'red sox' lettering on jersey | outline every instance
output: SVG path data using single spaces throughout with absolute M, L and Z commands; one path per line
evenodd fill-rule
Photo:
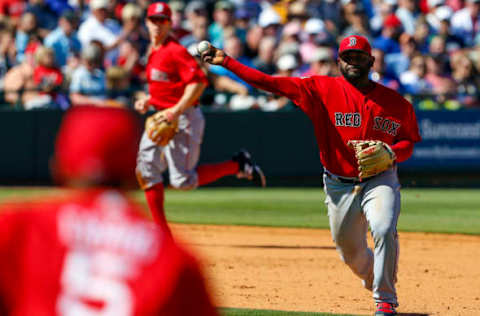
M 396 136 L 402 124 L 397 122 L 392 119 L 380 117 L 381 116 L 376 116 L 374 119 L 374 124 L 373 128 L 376 130 L 379 130 L 389 134 L 393 136 Z
M 360 127 L 361 125 L 361 117 L 360 113 L 347 113 L 335 112 L 335 125 L 338 126 L 356 127 Z

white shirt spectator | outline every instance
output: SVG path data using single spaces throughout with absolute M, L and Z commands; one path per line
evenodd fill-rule
M 113 45 L 117 39 L 121 32 L 121 26 L 115 21 L 111 19 L 107 19 L 103 24 L 99 21 L 92 15 L 91 15 L 80 25 L 78 33 L 78 37 L 84 47 L 88 45 L 92 40 L 97 40 L 101 42 L 105 47 L 109 47 Z

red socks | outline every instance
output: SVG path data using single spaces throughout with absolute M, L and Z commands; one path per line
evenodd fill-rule
M 198 181 L 198 185 L 202 186 L 215 181 L 225 176 L 231 175 L 235 175 L 239 170 L 238 163 L 230 160 L 225 162 L 208 164 L 204 164 L 197 167 Z
M 151 211 L 152 216 L 155 222 L 161 226 L 163 226 L 168 229 L 167 223 L 164 210 L 164 187 L 163 183 L 159 183 L 148 189 L 144 191 L 148 205 Z

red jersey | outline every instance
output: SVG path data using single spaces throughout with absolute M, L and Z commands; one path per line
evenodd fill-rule
M 0 262 L 0 315 L 34 315 L 38 316 L 65 315 L 164 315 L 169 316 L 216 315 L 216 309 L 212 306 L 196 261 L 186 252 L 177 246 L 169 235 L 140 215 L 139 207 L 117 191 L 98 190 L 76 193 L 59 201 L 39 201 L 31 203 L 7 204 L 0 207 L 0 257 L 5 259 Z
M 183 94 L 186 86 L 191 83 L 199 82 L 208 83 L 206 76 L 193 56 L 191 56 L 187 50 L 174 39 L 169 36 L 162 45 L 150 52 L 146 69 L 147 81 L 149 85 L 150 103 L 158 109 L 162 109 L 174 106 L 179 101 Z
M 34 74 L 33 79 L 36 86 L 60 87 L 63 81 L 63 75 L 59 69 L 51 67 L 37 66 L 34 70 Z
M 346 144 L 350 140 L 380 140 L 392 146 L 393 151 L 397 152 L 394 144 L 400 144 L 403 149 L 406 140 L 410 144 L 420 141 L 420 137 L 415 113 L 412 105 L 398 93 L 391 89 L 376 83 L 374 88 L 368 92 L 362 92 L 351 84 L 343 77 L 312 76 L 299 78 L 295 77 L 273 77 L 243 65 L 231 58 L 226 57 L 223 64 L 227 68 L 255 87 L 288 97 L 308 115 L 312 122 L 320 154 L 320 159 L 325 169 L 334 174 L 346 177 L 358 177 L 358 169 L 355 156 L 352 149 Z

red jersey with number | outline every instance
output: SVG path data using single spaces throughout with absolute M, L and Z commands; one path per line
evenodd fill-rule
M 143 315 L 189 316 L 194 315 L 216 315 L 216 311 L 211 302 L 197 264 L 193 257 L 175 244 L 171 237 L 151 222 L 142 217 L 138 206 L 126 199 L 124 195 L 116 191 L 99 190 L 75 193 L 61 201 L 43 201 L 15 204 L 4 204 L 0 208 L 0 314 L 20 316 L 85 315 L 114 315 L 118 316 Z
M 421 140 L 413 107 L 408 101 L 395 91 L 375 82 L 374 89 L 364 92 L 353 86 L 343 77 L 316 76 L 299 78 L 295 77 L 277 77 L 269 76 L 246 66 L 227 56 L 224 61 L 224 66 L 255 87 L 288 97 L 308 115 L 313 124 L 322 164 L 330 172 L 337 175 L 347 177 L 358 177 L 358 168 L 353 150 L 346 144 L 350 140 L 380 140 L 392 146 L 395 152 L 395 144 L 407 141 L 413 144 Z
M 147 81 L 149 85 L 150 103 L 158 109 L 162 109 L 172 107 L 179 101 L 183 94 L 186 86 L 191 83 L 201 82 L 207 84 L 207 78 L 197 62 L 184 47 L 171 37 L 168 37 L 162 45 L 150 52 L 146 69 Z

